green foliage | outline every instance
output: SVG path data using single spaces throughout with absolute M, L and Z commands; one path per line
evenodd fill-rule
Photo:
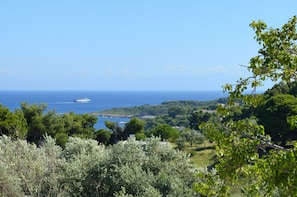
M 247 67 L 247 70 L 251 72 L 253 75 L 247 78 L 238 80 L 236 85 L 228 84 L 224 86 L 224 90 L 229 92 L 231 104 L 235 99 L 243 98 L 245 102 L 255 102 L 254 98 L 250 96 L 243 96 L 243 92 L 249 87 L 253 89 L 257 87 L 262 85 L 263 81 L 269 79 L 275 82 L 280 81 L 287 83 L 296 80 L 297 49 L 296 42 L 297 38 L 296 27 L 297 18 L 296 19 L 296 15 L 280 28 L 271 28 L 267 29 L 267 25 L 263 21 L 253 22 L 249 25 L 254 29 L 255 33 L 255 39 L 261 46 L 258 52 L 258 55 L 250 59 L 250 63 Z
M 103 161 L 107 158 L 109 153 L 104 146 L 98 145 L 97 141 L 89 139 L 82 139 L 78 138 L 70 137 L 68 142 L 66 143 L 65 148 L 62 153 L 62 157 L 67 161 L 62 167 L 63 175 L 60 179 L 60 184 L 63 185 L 64 190 L 71 196 L 82 196 L 83 182 L 89 174 L 91 169 L 98 163 Z
M 255 30 L 255 39 L 261 46 L 257 55 L 251 59 L 247 69 L 252 73 L 250 77 L 244 79 L 240 78 L 235 85 L 228 84 L 224 86 L 224 90 L 229 92 L 230 97 L 228 107 L 218 109 L 218 122 L 210 121 L 199 126 L 203 131 L 216 145 L 216 151 L 218 162 L 214 165 L 215 169 L 215 173 L 197 174 L 205 180 L 196 184 L 196 190 L 206 195 L 225 196 L 229 195 L 227 184 L 231 186 L 240 179 L 246 180 L 243 191 L 246 196 L 296 196 L 296 188 L 297 180 L 295 175 L 296 171 L 296 145 L 289 149 L 286 149 L 273 143 L 270 136 L 265 134 L 263 125 L 258 125 L 256 119 L 251 118 L 239 119 L 225 118 L 234 112 L 234 105 L 235 101 L 241 101 L 249 107 L 258 107 L 259 122 L 264 125 L 267 132 L 272 135 L 276 134 L 288 137 L 290 126 L 287 122 L 291 123 L 292 128 L 295 128 L 296 116 L 296 99 L 294 96 L 277 93 L 284 91 L 289 91 L 287 84 L 296 81 L 297 65 L 297 50 L 296 43 L 297 37 L 296 28 L 297 18 L 295 16 L 280 28 L 268 28 L 264 21 L 252 22 L 250 26 Z M 277 90 L 270 91 L 265 95 L 244 94 L 247 89 L 251 88 L 255 91 L 267 78 L 275 82 L 280 81 L 282 82 Z
M 168 115 L 173 118 L 174 118 L 179 115 L 186 114 L 187 114 L 192 110 L 188 107 L 184 107 L 176 105 L 177 106 L 173 106 L 168 109 Z
M 101 129 L 95 132 L 95 139 L 100 143 L 105 144 L 105 145 L 109 143 L 111 136 L 111 132 L 107 130 Z
M 30 142 L 40 145 L 44 140 L 44 135 L 49 135 L 57 139 L 57 143 L 63 147 L 65 144 L 69 136 L 75 136 L 83 138 L 94 138 L 94 134 L 95 130 L 94 126 L 97 121 L 97 117 L 91 115 L 85 114 L 75 114 L 72 112 L 68 114 L 59 115 L 54 111 L 47 111 L 47 107 L 46 104 L 35 104 L 31 105 L 27 103 L 21 103 L 21 109 L 17 109 L 15 112 L 10 112 L 9 109 L 0 106 L 0 129 L 1 135 L 7 135 L 14 139 L 25 139 Z
M 135 117 L 134 117 L 130 119 L 130 121 L 125 124 L 124 132 L 128 135 L 130 134 L 143 133 L 144 131 L 145 122 Z
M 33 142 L 37 144 L 39 144 L 43 139 L 44 134 L 45 136 L 45 127 L 42 122 L 43 112 L 46 110 L 47 106 L 48 105 L 44 104 L 36 105 L 38 104 L 30 105 L 27 103 L 21 103 L 21 109 L 27 122 L 28 127 L 28 131 L 27 138 L 26 138 L 29 142 Z
M 58 145 L 64 148 L 67 141 L 68 141 L 69 137 L 66 133 L 62 132 L 60 133 L 56 133 L 54 137 L 56 140 L 57 145 Z
M 26 136 L 28 129 L 27 123 L 22 112 L 19 110 L 15 111 L 14 113 L 9 111 L 9 109 L 5 107 L 3 107 L 0 103 L 0 135 L 5 135 L 9 136 L 14 139 L 24 139 Z
M 145 133 L 136 133 L 135 136 L 136 140 L 145 140 L 146 136 Z
M 200 180 L 196 182 L 194 186 L 196 190 L 200 192 L 202 195 L 207 196 L 214 196 L 223 197 L 230 196 L 230 194 L 228 192 L 229 188 L 224 180 L 222 180 L 218 174 L 215 169 L 213 169 L 209 171 L 205 169 L 201 169 L 197 174 L 198 180 Z
M 107 121 L 108 120 L 104 121 L 106 127 L 112 131 L 114 131 L 116 127 L 116 123 L 115 122 Z
M 194 111 L 191 115 L 189 119 L 189 122 L 190 128 L 195 130 L 199 130 L 199 125 L 204 122 L 206 122 L 210 119 L 211 115 L 209 112 L 198 111 Z
M 297 157 L 297 149 L 296 144 L 293 148 L 285 151 L 272 151 L 271 154 L 266 157 L 259 160 L 255 165 L 255 167 L 251 168 L 247 171 L 248 175 L 253 176 L 258 178 L 251 180 L 252 184 L 244 191 L 248 194 L 254 196 L 260 192 L 263 194 L 269 194 L 278 193 L 279 196 L 296 196 L 297 192 L 296 184 L 297 184 L 296 176 L 295 171 L 296 171 Z
M 125 143 L 122 142 L 110 147 L 108 157 L 105 161 L 97 163 L 91 170 L 83 183 L 84 189 L 81 196 L 167 196 L 195 196 L 199 195 L 192 190 L 192 185 L 195 180 L 193 173 L 195 172 L 195 168 L 190 163 L 186 155 L 180 153 L 169 147 L 161 145 L 159 139 L 151 139 L 146 141 L 145 148 L 135 140 L 130 140 Z
M 176 143 L 177 147 L 177 149 L 182 150 L 183 150 L 186 145 L 186 139 L 181 137 L 177 139 L 175 143 Z
M 174 128 L 167 124 L 161 124 L 159 125 L 153 129 L 147 132 L 147 135 L 150 136 L 154 136 L 159 137 L 163 140 L 167 140 L 171 142 L 175 142 L 178 139 L 179 135 L 179 131 L 175 128 Z
M 281 142 L 282 145 L 285 146 L 287 140 L 293 140 L 297 139 L 296 129 L 292 130 L 290 125 L 287 120 L 287 117 L 297 115 L 297 100 L 294 96 L 286 94 L 278 94 L 262 102 L 257 109 L 257 116 L 259 119 L 259 123 L 265 127 L 266 133 L 270 135 L 273 141 L 277 142 Z
M 255 30 L 255 39 L 261 46 L 257 56 L 251 58 L 250 63 L 246 68 L 252 73 L 250 77 L 239 79 L 235 85 L 228 84 L 224 86 L 224 90 L 229 92 L 228 107 L 221 105 L 217 108 L 217 116 L 208 117 L 204 119 L 203 114 L 194 112 L 189 120 L 191 128 L 201 130 L 216 146 L 216 162 L 211 170 L 197 170 L 189 161 L 188 156 L 169 147 L 161 144 L 159 139 L 148 139 L 145 143 L 133 140 L 123 141 L 111 146 L 98 145 L 97 141 L 83 138 L 94 138 L 106 142 L 108 138 L 107 131 L 100 130 L 95 132 L 94 125 L 97 121 L 96 117 L 88 115 L 77 115 L 73 113 L 58 115 L 54 112 L 45 113 L 47 105 L 29 105 L 25 103 L 21 103 L 21 109 L 14 112 L 0 106 L 0 187 L 0 196 L 199 196 L 198 192 L 206 196 L 230 196 L 230 189 L 239 179 L 247 180 L 242 188 L 243 193 L 248 196 L 297 196 L 296 184 L 297 148 L 296 144 L 287 149 L 274 144 L 272 140 L 280 140 L 284 145 L 284 139 L 296 139 L 297 112 L 295 96 L 297 92 L 296 84 L 297 64 L 296 27 L 297 20 L 295 16 L 280 28 L 268 28 L 264 21 L 252 22 L 250 26 Z M 186 116 L 200 107 L 198 103 L 186 101 L 163 102 L 160 107 L 141 106 L 138 115 L 162 115 L 162 118 L 158 117 L 150 125 L 159 125 L 146 133 L 171 141 L 176 141 L 180 134 L 177 129 L 171 127 L 185 121 Z M 143 138 L 145 122 L 133 117 L 125 126 L 124 130 L 107 123 L 112 131 L 112 139 L 126 139 L 129 134 L 136 134 L 136 138 Z M 247 89 L 251 87 L 254 91 L 267 79 L 282 82 L 274 89 L 267 91 L 264 95 L 244 94 Z M 182 138 L 191 143 L 196 143 L 196 130 L 182 133 Z M 177 147 L 182 148 L 184 141 L 179 139 Z M 233 105 L 239 100 L 244 106 L 237 107 Z M 57 146 L 53 137 L 57 138 L 57 143 L 63 147 Z M 252 117 L 257 114 L 257 119 Z M 29 141 L 21 140 L 25 138 Z
M 1 136 L 0 141 L 0 195 L 5 196 L 115 196 L 199 196 L 199 194 L 192 189 L 196 179 L 195 175 L 196 169 L 189 161 L 188 156 L 169 147 L 160 143 L 160 139 L 156 138 L 148 139 L 144 144 L 134 140 L 130 140 L 106 147 L 102 145 L 98 145 L 97 141 L 70 137 L 64 149 L 56 145 L 54 139 L 45 135 L 45 142 L 38 147 L 34 144 L 29 144 L 25 141 L 20 140 L 12 141 L 8 136 Z
M 58 159 L 61 153 L 61 149 L 57 146 L 55 146 L 54 141 L 50 138 L 46 138 L 46 141 L 42 149 L 38 148 L 33 144 L 29 144 L 25 141 L 20 140 L 12 141 L 8 136 L 2 136 L 0 139 L 0 193 L 1 196 L 56 196 L 64 194 L 63 187 L 59 184 L 58 180 L 62 173 L 61 165 L 62 166 L 64 162 L 62 159 Z
M 149 139 L 144 145 L 132 140 L 107 147 L 98 145 L 96 141 L 70 137 L 63 150 L 58 146 L 55 145 L 54 140 L 50 137 L 46 137 L 45 143 L 38 147 L 33 144 L 29 144 L 25 141 L 14 141 L 3 135 L 0 140 L 0 182 L 0 195 L 5 196 L 110 196 L 196 196 L 200 195 L 191 188 L 195 181 L 194 173 L 196 169 L 189 161 L 187 156 L 172 149 L 168 146 L 161 145 L 159 139 Z
M 97 117 L 91 116 L 93 115 L 83 114 L 76 114 L 72 112 L 68 114 L 64 114 L 62 117 L 64 123 L 64 127 L 65 133 L 66 133 L 70 136 L 74 136 L 82 138 L 91 138 L 91 140 L 94 136 L 92 135 L 94 134 L 95 130 L 94 126 L 97 121 Z
M 191 146 L 194 144 L 202 144 L 205 139 L 205 136 L 200 132 L 202 131 L 190 130 L 184 130 L 186 131 L 182 131 L 181 136 L 180 134 L 181 138 L 184 138 L 186 142 L 189 142 Z
M 181 100 L 175 101 L 167 101 L 160 103 L 162 104 L 151 106 L 146 104 L 146 105 L 124 108 L 115 108 L 108 110 L 104 110 L 94 113 L 94 114 L 98 115 L 123 116 L 127 117 L 132 116 L 138 116 L 151 115 L 156 116 L 169 114 L 173 117 L 177 115 L 180 115 L 187 114 L 194 110 L 211 109 L 215 109 L 218 103 L 220 103 L 224 104 L 227 102 L 227 98 L 218 98 L 220 99 L 209 101 L 199 101 L 191 100 L 185 101 Z
M 133 107 L 125 108 L 115 108 L 113 109 L 100 111 L 94 114 L 105 116 L 126 117 L 136 117 L 143 118 L 146 123 L 144 128 L 146 131 L 152 129 L 160 124 L 167 124 L 171 126 L 176 126 L 189 127 L 189 115 L 194 111 L 205 109 L 214 110 L 217 108 L 218 103 L 226 103 L 228 99 L 226 98 L 218 98 L 220 99 L 209 101 L 194 101 L 190 100 L 182 101 L 184 100 L 178 101 L 169 101 L 163 102 L 159 105 L 149 106 L 151 105 L 145 105 Z M 142 117 L 144 117 L 148 115 L 153 117 L 147 119 Z

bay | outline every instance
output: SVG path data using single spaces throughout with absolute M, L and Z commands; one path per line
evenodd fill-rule
M 146 104 L 153 105 L 158 105 L 165 101 L 182 100 L 194 100 L 203 101 L 216 99 L 228 96 L 221 91 L 0 91 L 0 104 L 8 108 L 12 111 L 19 108 L 21 102 L 27 102 L 30 104 L 35 104 L 46 103 L 48 107 L 47 110 L 54 110 L 58 113 L 66 113 L 73 112 L 78 114 L 82 114 L 100 111 L 114 108 L 138 106 Z M 95 125 L 96 129 L 105 128 L 104 121 L 106 120 L 116 122 L 125 122 L 129 121 L 129 118 L 98 117 L 98 123 Z M 91 102 L 87 103 L 78 103 L 73 100 L 84 97 L 90 98 Z

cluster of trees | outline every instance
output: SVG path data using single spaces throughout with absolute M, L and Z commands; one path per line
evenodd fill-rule
M 166 114 L 159 115 L 154 118 L 150 119 L 145 119 L 146 124 L 145 125 L 145 130 L 149 130 L 159 125 L 160 124 L 167 124 L 173 127 L 176 126 L 185 128 L 189 128 L 197 130 L 200 130 L 198 129 L 200 123 L 208 121 L 211 117 L 215 116 L 214 112 L 216 111 L 214 110 L 209 110 L 201 109 L 197 110 L 196 108 L 191 108 L 191 110 L 184 110 L 182 106 L 177 105 L 177 106 L 169 108 Z M 207 108 L 209 106 L 207 105 L 203 107 Z M 219 106 L 217 102 L 216 107 Z
M 226 104 L 228 100 L 228 98 L 219 98 L 219 99 L 208 101 L 185 100 L 169 101 L 162 102 L 161 104 L 152 106 L 147 104 L 139 106 L 131 107 L 119 108 L 115 108 L 107 110 L 103 110 L 93 114 L 100 115 L 112 115 L 112 114 L 128 116 L 136 116 L 151 115 L 153 116 L 168 115 L 171 117 L 175 117 L 180 115 L 192 113 L 190 112 L 195 111 L 199 111 L 203 109 L 211 110 L 215 110 L 217 107 L 217 103 Z
M 201 196 L 193 187 L 194 183 L 198 180 L 195 172 L 199 170 L 191 164 L 187 155 L 168 146 L 161 146 L 160 140 L 175 141 L 180 138 L 192 144 L 197 142 L 193 136 L 198 131 L 190 130 L 181 131 L 167 124 L 160 124 L 152 129 L 145 131 L 145 121 L 134 117 L 122 127 L 118 126 L 115 122 L 105 122 L 107 129 L 96 130 L 94 126 L 97 120 L 95 116 L 84 114 L 58 114 L 54 111 L 47 111 L 46 104 L 32 105 L 21 103 L 21 108 L 12 112 L 4 106 L 0 106 L 0 196 L 7 196 L 130 196 Z M 132 134 L 138 139 L 146 140 L 144 144 L 128 138 Z M 157 135 L 161 138 L 153 138 Z M 106 144 L 115 144 L 109 146 Z
M 93 139 L 96 133 L 94 125 L 95 125 L 97 121 L 97 117 L 86 114 L 76 114 L 72 112 L 62 115 L 58 114 L 54 111 L 47 111 L 47 104 L 36 104 L 30 105 L 27 103 L 21 103 L 21 108 L 16 110 L 12 112 L 7 108 L 1 105 L 0 106 L 0 134 L 9 136 L 13 139 L 24 139 L 31 143 L 34 143 L 38 145 L 44 141 L 44 135 L 49 135 L 56 139 L 57 143 L 63 147 L 68 139 L 69 136 L 84 138 L 88 138 Z
M 118 141 L 127 140 L 131 135 L 135 137 L 135 139 L 140 140 L 145 140 L 146 138 L 150 138 L 155 136 L 160 138 L 163 141 L 175 142 L 181 138 L 183 139 L 184 143 L 188 142 L 192 144 L 202 140 L 196 140 L 196 135 L 203 136 L 203 134 L 198 130 L 187 128 L 180 129 L 172 126 L 163 122 L 156 124 L 156 126 L 149 130 L 145 130 L 145 126 L 146 122 L 135 117 L 133 117 L 125 126 L 124 128 L 120 127 L 114 122 L 105 121 L 106 126 L 111 130 L 100 129 L 96 132 L 97 140 L 101 143 L 106 144 L 111 144 Z M 193 137 L 187 137 L 185 136 L 191 136 Z M 186 134 L 191 133 L 191 135 Z M 199 112 L 202 113 L 204 112 Z
M 251 117 L 255 118 L 259 124 L 264 126 L 266 134 L 269 134 L 273 141 L 278 144 L 282 146 L 286 146 L 288 141 L 297 140 L 297 129 L 291 125 L 290 121 L 297 113 L 297 101 L 296 96 L 297 86 L 297 82 L 283 83 L 283 82 L 273 86 L 272 88 L 266 91 L 263 95 L 259 95 L 258 102 L 256 107 L 252 105 L 237 106 L 230 109 L 229 116 L 225 117 L 224 121 L 232 119 L 234 121 Z
M 182 101 L 169 101 L 163 102 L 159 105 L 152 106 L 148 105 L 137 106 L 133 107 L 120 108 L 116 108 L 108 110 L 104 110 L 94 114 L 98 115 L 119 116 L 117 115 L 128 117 L 137 117 L 141 118 L 148 115 L 154 117 L 152 118 L 145 119 L 145 131 L 153 129 L 161 124 L 167 124 L 173 127 L 176 126 L 187 128 L 189 127 L 192 128 L 196 124 L 194 129 L 199 130 L 197 124 L 201 122 L 200 117 L 194 117 L 196 112 L 199 112 L 199 116 L 203 116 L 205 114 L 202 110 L 210 111 L 214 111 L 219 103 L 226 104 L 229 98 L 219 98 L 219 99 L 208 101 L 180 100 Z M 196 119 L 199 119 L 198 123 L 197 123 Z M 210 114 L 205 115 L 209 116 Z M 204 118 L 204 120 L 208 118 Z
M 13 140 L 5 135 L 0 137 L 0 196 L 14 197 L 33 196 L 113 196 L 121 197 L 128 196 L 150 197 L 153 196 L 201 196 L 193 188 L 194 183 L 200 180 L 195 176 L 198 169 L 189 162 L 188 156 L 167 146 L 161 146 L 159 138 L 152 138 L 146 141 L 145 145 L 141 144 L 134 140 L 129 140 L 125 143 L 121 142 L 111 146 L 98 145 L 97 141 L 89 139 L 83 139 L 75 137 L 70 137 L 63 149 L 55 144 L 55 140 L 48 135 L 39 147 L 24 140 Z
M 95 116 L 87 114 L 76 114 L 72 112 L 63 114 L 58 114 L 54 111 L 47 111 L 47 104 L 36 104 L 30 105 L 27 103 L 21 103 L 21 108 L 11 112 L 8 108 L 0 105 L 0 134 L 9 136 L 13 139 L 23 139 L 38 145 L 42 143 L 45 135 L 49 135 L 55 139 L 58 145 L 64 147 L 69 137 L 78 137 L 84 139 L 94 139 L 105 145 L 118 143 L 118 141 L 127 140 L 129 136 L 134 135 L 139 140 L 143 140 L 147 137 L 158 136 L 163 140 L 174 142 L 181 136 L 180 128 L 173 127 L 177 125 L 183 128 L 189 127 L 198 131 L 198 124 L 207 120 L 210 116 L 210 114 L 200 111 L 196 111 L 189 113 L 189 107 L 179 106 L 174 106 L 170 102 L 171 107 L 168 111 L 169 114 L 165 115 L 161 115 L 154 119 L 142 120 L 136 117 L 131 118 L 123 127 L 114 122 L 105 121 L 106 129 L 102 129 L 96 130 L 94 126 L 97 122 L 98 118 Z M 183 101 L 184 106 L 189 104 L 185 101 Z M 193 103 L 193 101 L 189 101 L 189 103 Z

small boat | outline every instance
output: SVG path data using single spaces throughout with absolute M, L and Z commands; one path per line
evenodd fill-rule
M 73 101 L 75 102 L 82 103 L 87 103 L 92 101 L 88 98 L 80 98 Z

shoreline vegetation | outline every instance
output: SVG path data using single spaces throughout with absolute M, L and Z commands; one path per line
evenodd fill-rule
M 122 115 L 118 114 L 106 113 L 93 112 L 88 114 L 101 117 L 112 118 L 131 118 L 136 116 L 134 115 Z
M 156 105 L 152 105 L 146 104 L 138 106 L 126 107 L 114 108 L 106 110 L 102 110 L 95 112 L 88 113 L 91 115 L 104 117 L 115 118 L 128 118 L 137 117 L 150 119 L 160 115 L 168 114 L 169 109 L 178 108 L 187 109 L 191 111 L 197 111 L 201 110 L 214 111 L 220 103 L 221 104 L 226 104 L 228 100 L 227 96 L 226 98 L 220 98 L 213 100 L 206 101 L 188 100 L 179 100 L 162 102 L 161 104 Z

